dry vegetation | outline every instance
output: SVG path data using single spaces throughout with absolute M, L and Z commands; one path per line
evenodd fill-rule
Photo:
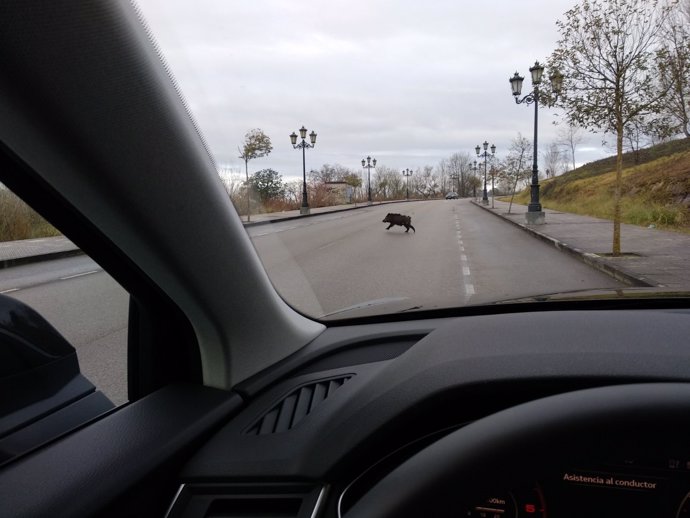
M 644 226 L 653 225 L 663 228 L 690 233 L 690 139 L 683 139 L 640 150 L 636 158 L 631 152 L 624 156 L 622 222 Z M 545 208 L 609 219 L 613 217 L 613 192 L 615 180 L 615 156 L 582 166 L 557 178 L 541 182 L 541 202 Z M 516 203 L 529 203 L 529 191 L 525 190 L 516 197 Z
M 27 239 L 60 235 L 58 231 L 14 194 L 4 187 L 0 187 L 0 241 L 6 241 Z

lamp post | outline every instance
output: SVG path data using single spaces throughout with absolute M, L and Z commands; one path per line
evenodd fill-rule
M 478 171 L 477 161 L 475 160 L 470 168 L 471 171 L 473 175 L 473 178 L 476 178 Z M 473 197 L 475 198 L 475 202 L 477 200 L 476 191 L 476 181 L 475 183 L 473 179 Z
M 307 130 L 303 125 L 299 131 L 301 141 L 298 145 L 297 140 L 298 136 L 294 132 L 289 136 L 294 149 L 302 149 L 303 153 L 303 179 L 302 202 L 300 210 L 300 214 L 309 214 L 310 210 L 308 202 L 306 180 L 305 149 L 314 147 L 317 135 L 313 130 L 309 135 L 311 144 L 306 142 Z
M 491 147 L 491 155 L 489 155 L 488 151 L 489 145 L 487 140 L 482 144 L 483 148 L 483 152 L 481 152 L 481 148 L 478 144 L 475 149 L 477 156 L 481 158 L 482 156 L 484 159 L 484 182 L 482 202 L 484 205 L 488 205 L 487 178 L 487 160 L 489 156 L 492 156 L 495 154 L 496 146 L 492 144 Z
M 495 208 L 494 204 L 495 188 L 495 179 L 496 171 L 494 166 L 492 164 L 492 167 L 490 172 L 492 191 L 491 202 L 492 208 Z
M 366 159 L 362 159 L 362 167 L 368 170 L 368 205 L 372 204 L 371 190 L 370 177 L 370 170 L 373 166 L 375 169 L 377 160 L 374 157 L 373 161 L 370 156 L 367 156 Z
M 402 175 L 406 177 L 406 200 L 409 201 L 409 178 L 413 173 L 413 171 L 409 169 L 406 169 L 402 171 Z
M 538 160 L 538 123 L 539 85 L 541 84 L 544 68 L 537 60 L 534 65 L 529 70 L 531 74 L 534 90 L 521 99 L 520 98 L 524 78 L 517 71 L 509 80 L 516 104 L 520 104 L 524 103 L 528 105 L 533 103 L 535 107 L 534 112 L 533 160 L 532 174 L 530 190 L 531 192 L 531 199 L 526 216 L 526 224 L 541 224 L 545 223 L 545 217 L 539 197 Z M 558 94 L 561 89 L 563 78 L 559 71 L 555 71 L 550 77 L 553 93 Z

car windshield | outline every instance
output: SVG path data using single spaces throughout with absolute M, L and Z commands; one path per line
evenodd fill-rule
M 687 99 L 689 3 L 627 2 L 609 12 L 611 2 L 560 0 L 484 4 L 444 1 L 430 3 L 337 1 L 311 5 L 267 1 L 249 2 L 138 0 L 139 9 L 215 161 L 219 175 L 277 291 L 295 310 L 323 320 L 497 303 L 572 298 L 683 296 L 689 284 L 690 220 L 690 149 Z M 612 80 L 624 76 L 625 87 Z

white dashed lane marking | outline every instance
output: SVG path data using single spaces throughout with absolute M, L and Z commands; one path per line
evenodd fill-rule
M 456 233 L 460 255 L 462 278 L 461 280 L 464 287 L 466 303 L 470 297 L 475 294 L 475 291 L 471 276 L 471 270 L 468 263 L 468 258 L 465 253 L 465 249 L 462 237 L 462 234 L 459 217 L 456 213 L 455 218 Z
M 93 274 L 99 272 L 99 270 L 92 270 L 94 271 L 90 271 L 77 274 L 63 277 L 60 277 L 60 280 L 67 280 L 75 278 Z

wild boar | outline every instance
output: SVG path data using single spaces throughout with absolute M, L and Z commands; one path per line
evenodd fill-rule
M 416 234 L 415 227 L 411 225 L 411 217 L 409 216 L 396 213 L 388 213 L 382 222 L 390 224 L 385 230 L 391 229 L 390 228 L 395 225 L 404 226 L 407 230 L 404 232 L 409 232 L 410 227 Z

